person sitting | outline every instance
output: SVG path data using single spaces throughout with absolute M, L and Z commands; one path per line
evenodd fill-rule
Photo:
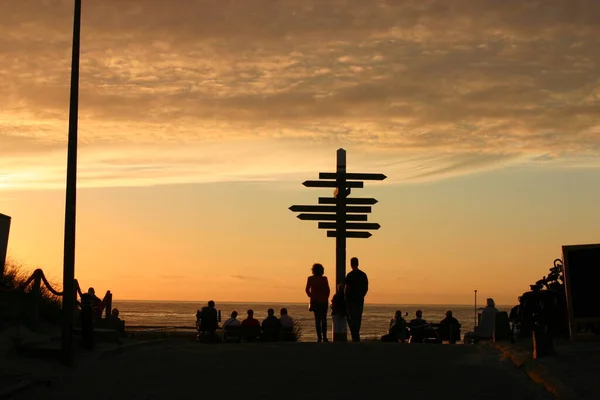
M 464 339 L 465 343 L 469 343 L 476 342 L 482 340 L 488 340 L 493 338 L 494 331 L 495 327 L 495 320 L 498 310 L 495 306 L 495 301 L 491 298 L 487 298 L 487 305 L 482 311 L 478 326 L 476 327 L 474 332 L 469 332 L 465 335 Z
M 119 317 L 119 310 L 116 308 L 114 308 L 111 313 L 111 316 L 109 320 L 109 327 L 116 330 L 119 334 L 121 336 L 125 336 L 125 321 L 121 320 Z
M 231 314 L 230 318 L 227 319 L 223 324 L 223 329 L 227 329 L 225 328 L 230 327 L 240 326 L 242 324 L 241 323 L 238 319 L 237 320 L 238 312 L 234 310 Z
M 425 341 L 426 335 L 426 331 L 430 328 L 430 324 L 422 318 L 422 311 L 417 309 L 416 314 L 416 318 L 412 319 L 409 324 L 410 330 L 410 343 L 421 343 Z
M 439 339 L 442 341 L 447 341 L 451 344 L 455 344 L 460 338 L 460 329 L 461 325 L 457 319 L 453 317 L 453 314 L 451 310 L 446 311 L 446 317 L 440 322 L 439 327 Z
M 227 341 L 239 341 L 241 337 L 240 334 L 241 322 L 237 318 L 238 312 L 234 310 L 231 314 L 231 317 L 226 320 L 223 324 L 223 339 Z
M 279 321 L 281 322 L 281 334 L 282 340 L 287 341 L 295 341 L 296 339 L 294 332 L 294 321 L 292 317 L 288 315 L 288 310 L 285 308 L 281 308 Z
M 396 310 L 394 317 L 390 320 L 390 324 L 388 334 L 382 336 L 381 340 L 385 342 L 404 342 L 406 338 L 406 322 L 402 316 L 402 312 L 400 310 Z
M 293 318 L 288 315 L 288 310 L 285 308 L 281 308 L 280 312 L 280 316 L 279 320 L 283 329 L 293 329 L 294 323 L 294 322 Z
M 200 312 L 200 321 L 199 326 L 200 336 L 208 335 L 208 338 L 212 339 L 216 338 L 216 330 L 218 326 L 218 313 L 215 307 L 215 301 L 209 301 L 207 306 L 203 307 Z
M 281 323 L 279 319 L 274 315 L 274 309 L 268 309 L 268 315 L 266 319 L 262 323 L 262 339 L 265 341 L 276 341 L 279 339 L 279 335 L 281 330 Z
M 95 290 L 92 286 L 88 290 L 87 294 L 91 297 L 94 320 L 99 321 L 102 317 L 103 305 L 104 305 L 102 300 L 98 297 L 95 294 Z
M 254 318 L 254 312 L 251 308 L 247 312 L 247 318 L 243 320 L 241 324 L 242 328 L 242 334 L 246 341 L 254 341 L 260 336 L 261 326 L 260 322 Z

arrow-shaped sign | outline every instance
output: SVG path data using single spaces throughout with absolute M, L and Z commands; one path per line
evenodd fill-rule
M 309 214 L 304 213 L 297 215 L 297 218 L 304 220 L 329 221 L 336 221 L 338 217 L 334 214 Z M 344 219 L 348 221 L 367 221 L 369 216 L 359 214 L 357 215 L 355 214 L 345 215 Z
M 345 173 L 345 180 L 384 180 L 388 177 L 386 175 L 379 173 Z M 333 172 L 319 172 L 319 179 L 337 179 L 337 174 Z
M 345 224 L 346 229 L 356 229 L 373 230 L 377 230 L 380 228 L 380 224 L 376 223 L 352 223 L 350 222 Z M 318 222 L 318 229 L 336 229 L 338 224 L 334 222 Z
M 294 205 L 288 208 L 294 212 L 337 212 L 337 206 L 317 205 Z M 372 210 L 370 206 L 346 206 L 345 211 L 349 213 L 370 213 Z
M 338 184 L 334 181 L 320 181 L 308 180 L 304 182 L 303 181 L 303 185 L 307 187 L 330 188 L 336 188 Z M 364 182 L 351 181 L 353 182 L 346 182 L 345 186 L 349 188 L 364 188 Z
M 373 205 L 379 202 L 376 199 L 372 198 L 346 198 L 345 200 L 346 204 L 369 205 Z M 337 198 L 319 197 L 318 202 L 320 204 L 337 204 Z
M 350 238 L 368 238 L 372 236 L 373 235 L 369 232 L 360 232 L 349 231 L 345 232 L 345 237 Z M 337 235 L 336 231 L 327 231 L 327 237 L 337 237 Z

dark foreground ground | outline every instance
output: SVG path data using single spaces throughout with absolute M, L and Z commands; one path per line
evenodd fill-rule
M 207 345 L 173 339 L 162 343 L 134 348 L 118 353 L 88 359 L 79 363 L 79 367 L 71 370 L 55 367 L 48 377 L 49 385 L 35 385 L 12 398 L 17 399 L 190 399 L 194 398 L 293 399 L 380 399 L 387 398 L 428 399 L 466 399 L 531 400 L 552 398 L 545 390 L 532 382 L 508 361 L 501 361 L 498 353 L 488 348 L 458 345 L 405 345 L 377 343 L 333 343 L 229 344 Z

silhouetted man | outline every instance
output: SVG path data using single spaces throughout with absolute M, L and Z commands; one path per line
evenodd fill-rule
M 446 311 L 446 317 L 440 322 L 439 326 L 440 340 L 446 340 L 453 344 L 460 340 L 460 331 L 461 325 L 457 319 L 453 317 L 453 314 L 451 310 Z
M 360 342 L 360 332 L 362 316 L 364 305 L 364 298 L 368 291 L 368 278 L 366 274 L 358 268 L 359 264 L 358 258 L 354 257 L 351 260 L 351 265 L 352 271 L 347 274 L 345 281 L 345 292 L 346 304 L 348 312 L 348 323 L 351 331 L 352 341 L 356 342 Z
M 294 321 L 292 317 L 288 315 L 288 310 L 285 308 L 281 308 L 280 313 L 280 321 L 283 329 L 293 329 L 294 323 Z
M 426 336 L 426 330 L 430 329 L 430 324 L 422 318 L 422 311 L 417 309 L 416 314 L 416 318 L 412 319 L 409 324 L 410 328 L 411 339 L 411 343 L 421 343 L 425 340 Z
M 215 307 L 215 302 L 211 300 L 208 303 L 208 305 L 202 308 L 201 313 L 200 328 L 201 332 L 206 332 L 210 334 L 214 334 L 217 328 L 218 322 L 218 313 Z
M 262 323 L 263 339 L 267 341 L 274 341 L 278 340 L 281 327 L 281 323 L 279 319 L 275 317 L 273 308 L 267 310 L 268 315 L 266 319 Z
M 259 321 L 254 318 L 254 311 L 250 308 L 247 312 L 247 318 L 242 321 L 241 326 L 242 324 L 243 335 L 247 341 L 254 341 L 260 334 L 261 329 L 261 325 Z

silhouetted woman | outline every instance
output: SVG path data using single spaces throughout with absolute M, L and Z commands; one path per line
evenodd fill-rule
M 312 274 L 314 275 L 308 277 L 305 291 L 310 299 L 310 306 L 309 310 L 313 312 L 315 317 L 315 323 L 318 342 L 328 342 L 327 335 L 327 313 L 329 306 L 329 300 L 330 290 L 328 280 L 326 276 L 324 276 L 324 268 L 321 264 L 315 263 L 312 268 Z

